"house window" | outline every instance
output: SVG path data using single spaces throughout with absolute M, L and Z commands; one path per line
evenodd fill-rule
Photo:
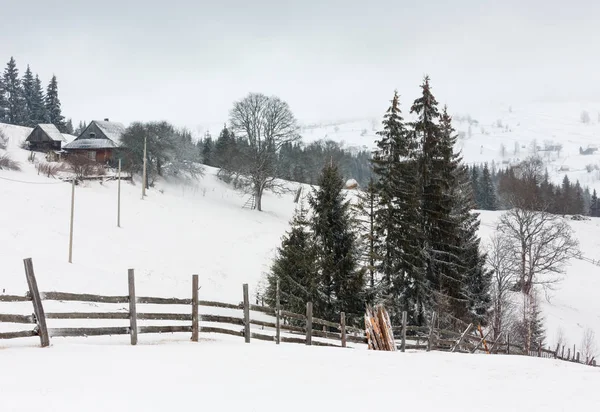
M 89 151 L 87 152 L 89 160 L 96 161 L 96 151 Z
M 89 139 L 90 138 L 92 139 L 96 137 L 96 134 L 93 132 L 92 131 L 89 135 Z

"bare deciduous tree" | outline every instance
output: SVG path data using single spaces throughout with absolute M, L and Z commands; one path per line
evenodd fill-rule
M 518 268 L 518 284 L 522 292 L 529 296 L 534 285 L 538 284 L 548 287 L 560 280 L 555 276 L 547 276 L 562 274 L 569 259 L 578 253 L 578 244 L 568 223 L 560 217 L 544 211 L 538 211 L 516 208 L 505 213 L 501 216 L 498 231 L 505 236 L 510 245 L 511 258 Z
M 492 281 L 492 314 L 491 325 L 494 335 L 494 339 L 498 339 L 499 335 L 505 330 L 505 324 L 515 310 L 509 296 L 511 289 L 514 284 L 515 278 L 518 268 L 512 257 L 512 247 L 509 239 L 505 236 L 496 234 L 492 237 L 491 242 L 487 256 L 487 264 L 493 270 Z
M 278 185 L 276 179 L 278 163 L 277 155 L 282 145 L 296 141 L 300 139 L 297 122 L 287 103 L 276 97 L 269 97 L 262 94 L 252 93 L 240 101 L 235 102 L 230 114 L 230 122 L 233 130 L 241 137 L 247 140 L 248 147 L 244 154 L 244 158 L 236 166 L 238 172 L 246 177 L 248 181 L 248 187 L 256 197 L 257 210 L 262 211 L 262 198 L 264 190 L 268 188 L 278 193 L 284 190 L 283 185 Z
M 595 357 L 597 353 L 597 347 L 595 339 L 595 333 L 591 328 L 587 328 L 584 332 L 582 339 L 581 346 L 582 355 L 584 360 L 588 361 Z

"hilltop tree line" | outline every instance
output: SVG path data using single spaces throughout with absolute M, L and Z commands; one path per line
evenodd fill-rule
M 268 277 L 266 297 L 269 304 L 274 304 L 276 283 L 280 281 L 283 308 L 300 311 L 306 301 L 313 301 L 315 315 L 335 320 L 343 310 L 350 319 L 360 321 L 365 304 L 384 303 L 389 310 L 393 322 L 399 322 L 402 311 L 408 311 L 410 324 L 423 325 L 429 323 L 433 310 L 440 314 L 440 325 L 450 327 L 461 321 L 485 324 L 490 304 L 490 273 L 484 268 L 485 256 L 480 252 L 477 234 L 480 219 L 470 211 L 474 206 L 468 171 L 459 154 L 454 152 L 455 134 L 446 108 L 440 111 L 427 77 L 422 85 L 422 95 L 415 100 L 410 110 L 417 119 L 411 123 L 405 122 L 401 114 L 398 95 L 394 95 L 391 106 L 385 114 L 376 149 L 371 160 L 373 175 L 356 204 L 351 204 L 342 191 L 343 181 L 338 166 L 332 161 L 326 164 L 317 183 L 318 187 L 309 195 L 310 212 L 300 205 L 283 241 Z
M 21 77 L 15 60 L 12 56 L 0 77 L 0 122 L 21 126 L 34 127 L 38 124 L 49 123 L 54 124 L 60 132 L 70 134 L 74 132 L 71 120 L 66 120 L 62 114 L 61 105 L 58 93 L 58 81 L 54 74 L 45 89 L 38 75 L 33 73 L 29 65 Z
M 278 151 L 274 155 L 275 164 L 273 170 L 275 178 L 309 184 L 317 184 L 322 169 L 326 163 L 335 163 L 344 179 L 354 179 L 362 186 L 366 186 L 372 174 L 370 163 L 371 153 L 367 151 L 350 152 L 334 141 L 317 141 L 308 144 L 296 140 L 283 143 Z M 246 163 L 252 163 L 252 148 L 246 137 L 237 136 L 233 130 L 225 125 L 216 139 L 208 134 L 198 141 L 197 145 L 202 157 L 203 164 L 221 169 L 219 176 L 228 181 L 233 180 L 238 172 L 246 168 Z
M 474 165 L 469 167 L 471 184 L 477 209 L 486 210 L 503 210 L 518 207 L 564 215 L 585 215 L 596 216 L 600 215 L 600 209 L 595 192 L 591 194 L 588 187 L 583 188 L 577 180 L 574 184 L 565 174 L 561 185 L 556 185 L 549 180 L 548 172 L 544 168 L 542 160 L 536 157 L 532 157 L 515 166 L 511 166 L 498 170 L 494 167 L 490 168 L 487 163 L 482 165 Z

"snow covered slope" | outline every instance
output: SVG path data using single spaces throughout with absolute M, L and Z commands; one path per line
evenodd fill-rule
M 533 104 L 482 108 L 476 112 L 467 114 L 453 113 L 454 125 L 460 136 L 457 148 L 461 150 L 467 163 L 494 162 L 498 167 L 518 162 L 536 153 L 546 161 L 551 178 L 559 184 L 566 173 L 570 179 L 600 190 L 600 150 L 591 155 L 581 155 L 578 148 L 600 148 L 600 103 L 593 104 L 561 103 L 539 103 Z M 344 143 L 347 148 L 364 149 L 372 149 L 377 138 L 376 132 L 380 127 L 381 118 L 307 124 L 302 128 L 302 135 L 306 141 L 328 139 Z M 402 108 L 406 120 L 410 122 L 411 118 L 405 101 Z M 582 123 L 581 118 L 583 111 L 589 115 L 589 123 Z M 557 145 L 562 145 L 561 151 L 557 150 Z M 588 165 L 591 171 L 585 170 Z
M 425 411 L 567 411 L 596 410 L 599 404 L 596 390 L 600 383 L 600 369 L 547 359 L 510 356 L 468 355 L 444 353 L 399 353 L 345 350 L 288 344 L 277 347 L 271 343 L 203 342 L 196 344 L 188 343 L 164 345 L 87 345 L 65 344 L 47 349 L 23 348 L 0 351 L 0 363 L 8 373 L 0 373 L 2 410 L 13 412 L 54 411 L 68 412 L 183 411 L 193 410 L 226 411 L 363 411 L 406 409 Z M 38 365 L 34 374 L 27 365 Z
M 54 290 L 119 295 L 125 293 L 127 285 L 127 268 L 135 268 L 138 294 L 185 297 L 189 295 L 191 274 L 200 274 L 201 297 L 210 300 L 241 301 L 241 283 L 250 283 L 251 294 L 255 294 L 285 231 L 295 208 L 292 193 L 280 197 L 267 193 L 263 202 L 265 211 L 261 213 L 241 208 L 247 198 L 216 179 L 214 169 L 208 168 L 205 178 L 190 182 L 177 181 L 161 182 L 142 201 L 139 183 L 122 183 L 122 228 L 116 228 L 117 182 L 88 182 L 76 188 L 73 264 L 68 263 L 68 239 L 71 186 L 67 183 L 37 175 L 34 165 L 27 162 L 28 153 L 17 146 L 27 135 L 26 128 L 0 125 L 10 139 L 10 153 L 22 164 L 23 172 L 0 171 L 0 293 L 23 294 L 27 289 L 22 263 L 23 258 L 32 257 L 41 290 Z M 573 260 L 565 279 L 544 307 L 550 345 L 559 326 L 564 329 L 568 342 L 579 344 L 584 330 L 590 326 L 600 338 L 600 307 L 596 297 L 600 284 L 600 267 L 584 261 Z M 584 255 L 600 261 L 597 235 L 600 219 L 583 222 L 571 222 L 579 238 Z M 498 212 L 483 212 L 481 235 L 484 240 L 489 237 L 499 216 Z M 15 308 L 15 312 L 31 313 L 31 308 Z

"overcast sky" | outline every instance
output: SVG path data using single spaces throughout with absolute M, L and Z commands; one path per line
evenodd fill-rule
M 14 56 L 22 72 L 28 63 L 46 83 L 54 72 L 58 77 L 63 113 L 76 121 L 106 118 L 127 123 L 136 120 L 169 120 L 180 126 L 225 121 L 232 102 L 252 91 L 277 95 L 288 102 L 299 119 L 308 120 L 379 116 L 385 111 L 394 89 L 399 89 L 405 111 L 416 96 L 423 74 L 430 74 L 437 100 L 448 105 L 452 112 L 467 112 L 485 104 L 512 104 L 537 100 L 600 101 L 600 2 L 596 0 L 504 0 L 402 1 L 255 0 L 251 1 L 203 0 L 110 0 L 94 1 L 0 0 L 0 63 Z

